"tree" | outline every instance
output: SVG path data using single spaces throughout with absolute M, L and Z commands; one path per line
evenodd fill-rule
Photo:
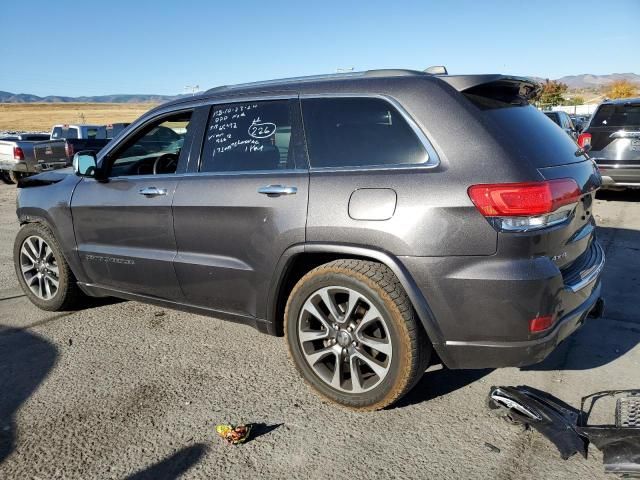
M 619 80 L 611 83 L 607 88 L 605 92 L 606 97 L 611 99 L 628 98 L 636 96 L 637 92 L 637 86 L 630 82 L 626 80 Z
M 554 106 L 563 104 L 565 101 L 563 94 L 568 90 L 568 86 L 561 82 L 554 80 L 549 80 L 547 79 L 543 85 L 541 90 L 537 96 L 533 100 L 542 107 Z

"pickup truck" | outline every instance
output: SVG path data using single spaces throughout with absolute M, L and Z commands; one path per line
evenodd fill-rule
M 17 134 L 0 138 L 0 176 L 2 181 L 9 184 L 16 183 L 19 177 L 29 174 L 37 172 L 33 146 L 35 142 L 41 141 L 49 138 L 48 134 Z
M 35 157 L 39 171 L 44 171 L 59 168 L 63 168 L 70 165 L 75 152 L 82 150 L 100 151 L 110 140 L 106 126 L 102 125 L 71 125 L 65 124 L 63 125 L 55 125 L 52 129 L 50 139 L 45 141 L 39 142 L 34 145 L 34 151 Z

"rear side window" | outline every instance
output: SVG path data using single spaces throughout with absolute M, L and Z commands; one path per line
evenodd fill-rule
M 76 128 L 68 128 L 63 134 L 64 138 L 71 139 L 77 139 L 78 137 L 78 129 Z
M 591 123 L 590 127 L 613 127 L 640 126 L 640 102 L 636 103 L 616 104 L 605 104 L 600 106 L 596 112 Z
M 207 128 L 200 169 L 203 172 L 237 172 L 281 170 L 295 168 L 295 161 L 292 137 L 292 103 L 288 100 L 225 104 L 214 106 Z
M 387 101 L 377 98 L 316 98 L 302 100 L 304 126 L 308 145 L 310 165 L 315 168 L 405 165 L 418 165 L 428 161 L 428 156 L 423 144 L 401 114 Z

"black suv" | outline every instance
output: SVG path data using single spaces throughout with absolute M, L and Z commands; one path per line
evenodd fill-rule
M 578 144 L 582 147 L 591 144 L 590 155 L 594 158 L 602 175 L 604 187 L 609 189 L 640 188 L 640 97 L 616 100 L 609 100 L 600 104 L 592 116 L 586 129 L 578 138 Z
M 21 181 L 17 212 L 22 226 L 14 245 L 15 267 L 21 286 L 34 304 L 48 310 L 68 309 L 82 295 L 123 297 L 246 323 L 265 333 L 286 336 L 292 359 L 303 377 L 323 396 L 352 408 L 377 409 L 393 403 L 417 383 L 431 360 L 438 358 L 449 368 L 476 368 L 525 365 L 541 361 L 591 314 L 601 312 L 599 277 L 605 258 L 595 236 L 592 198 L 601 181 L 595 166 L 569 137 L 526 101 L 539 87 L 529 79 L 494 75 L 449 76 L 402 70 L 385 70 L 284 80 L 217 88 L 200 95 L 164 104 L 143 115 L 96 156 L 90 152 L 75 154 L 73 170 L 44 173 Z

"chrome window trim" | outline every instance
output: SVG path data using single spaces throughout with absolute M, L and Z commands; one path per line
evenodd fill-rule
M 400 103 L 394 98 L 385 94 L 349 93 L 321 93 L 319 94 L 302 94 L 299 96 L 300 100 L 319 98 L 366 98 L 380 99 L 386 102 L 398 112 L 407 123 L 422 144 L 427 157 L 424 162 L 415 164 L 364 165 L 360 166 L 326 167 L 312 167 L 310 155 L 309 157 L 310 172 L 328 172 L 373 171 L 417 169 L 421 170 L 437 168 L 440 164 L 440 159 L 431 142 L 423 131 L 417 124 L 413 118 Z M 303 112 L 303 123 L 304 121 L 304 110 Z
M 269 170 L 250 170 L 240 171 L 218 172 L 187 172 L 179 175 L 182 178 L 186 178 L 193 177 L 197 178 L 210 177 L 232 177 L 252 175 L 267 176 L 272 176 L 291 175 L 296 174 L 301 175 L 309 173 L 307 169 L 273 169 Z

